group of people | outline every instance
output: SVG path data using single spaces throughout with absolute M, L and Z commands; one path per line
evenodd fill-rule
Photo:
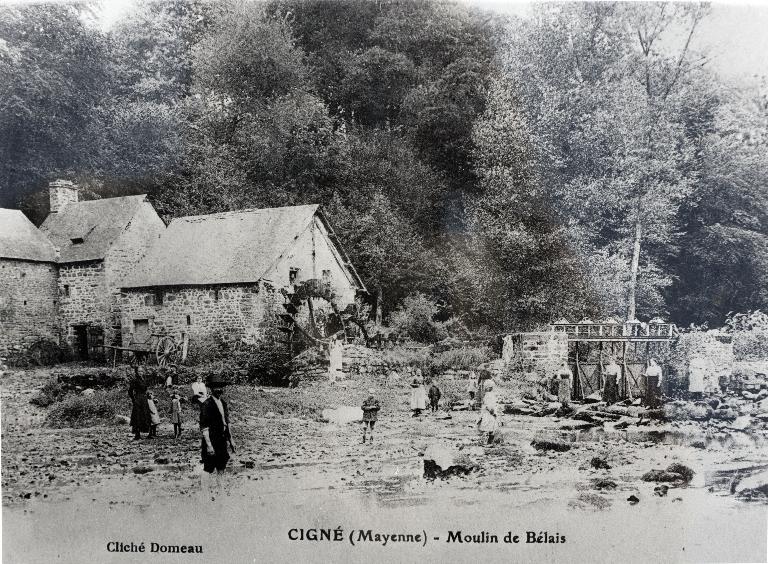
M 631 385 L 628 375 L 617 362 L 616 358 L 611 357 L 603 368 L 602 373 L 603 384 L 600 390 L 601 399 L 608 404 L 613 404 L 619 401 L 623 395 L 631 396 Z M 655 359 L 651 358 L 648 362 L 644 375 L 646 384 L 644 402 L 646 406 L 653 408 L 659 407 L 661 403 L 662 371 Z M 574 384 L 574 376 L 566 362 L 562 362 L 560 366 L 556 371 L 552 380 L 559 402 L 564 406 L 568 406 L 573 396 Z
M 430 381 L 428 391 L 423 382 L 418 378 L 414 378 L 410 385 L 412 389 L 410 403 L 413 417 L 418 417 L 424 410 L 429 409 L 432 413 L 436 413 L 439 409 L 439 404 L 441 396 L 441 392 L 435 381 Z
M 481 432 L 487 436 L 487 442 L 491 445 L 495 433 L 499 426 L 498 418 L 499 414 L 498 400 L 493 379 L 489 378 L 481 381 L 483 390 L 482 401 L 480 405 L 481 413 L 477 421 L 477 425 Z M 430 381 L 428 390 L 421 378 L 421 369 L 409 371 L 416 376 L 411 382 L 411 389 L 410 404 L 413 417 L 417 417 L 428 407 L 433 413 L 438 411 L 441 395 L 441 391 L 434 380 Z M 368 389 L 368 396 L 361 405 L 362 412 L 363 432 L 362 442 L 373 443 L 373 432 L 381 407 L 379 401 L 374 397 L 375 389 Z M 475 409 L 476 396 L 478 388 L 478 379 L 475 373 L 471 372 L 467 390 L 470 396 L 470 405 Z
M 235 448 L 231 435 L 227 402 L 222 398 L 224 387 L 230 383 L 217 374 L 208 379 L 208 387 L 203 381 L 202 376 L 198 376 L 195 382 L 191 384 L 192 394 L 189 399 L 190 404 L 199 407 L 201 439 L 201 457 L 204 472 L 209 474 L 214 471 L 223 472 L 229 460 L 229 448 L 234 452 Z M 160 422 L 160 418 L 153 392 L 148 391 L 148 384 L 136 366 L 130 383 L 128 393 L 132 403 L 130 423 L 136 441 L 141 438 L 141 433 L 147 433 L 147 438 L 157 437 L 157 427 Z M 174 390 L 171 394 L 171 421 L 174 427 L 174 438 L 180 437 L 182 432 L 182 418 L 181 395 Z
M 161 420 L 154 394 L 148 390 L 148 385 L 136 366 L 129 386 L 128 393 L 132 403 L 130 422 L 135 441 L 141 439 L 141 433 L 147 433 L 146 439 L 157 438 L 157 428 Z M 177 392 L 171 392 L 171 421 L 174 426 L 174 438 L 180 437 L 182 430 L 182 419 L 181 398 Z

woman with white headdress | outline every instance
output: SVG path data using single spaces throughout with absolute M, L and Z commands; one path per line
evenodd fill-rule
M 493 379 L 487 379 L 484 384 L 484 392 L 481 410 L 481 416 L 479 422 L 480 431 L 487 434 L 489 444 L 493 443 L 493 436 L 498 427 L 498 401 L 495 389 L 495 385 Z

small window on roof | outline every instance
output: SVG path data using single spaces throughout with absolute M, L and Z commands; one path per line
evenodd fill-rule
M 73 245 L 77 245 L 85 243 L 84 242 L 84 238 L 80 237 L 75 237 L 77 238 L 71 238 L 71 241 Z
M 299 268 L 293 267 L 292 266 L 289 270 L 289 284 L 294 284 L 298 281 Z

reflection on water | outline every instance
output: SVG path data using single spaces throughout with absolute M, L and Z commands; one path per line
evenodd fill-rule
M 600 427 L 591 429 L 570 431 L 550 430 L 539 430 L 534 433 L 534 438 L 565 441 L 570 442 L 601 442 L 607 440 L 623 440 L 634 443 L 648 442 L 679 446 L 701 446 L 708 449 L 717 448 L 728 450 L 737 448 L 758 449 L 768 447 L 768 436 L 738 432 L 733 433 L 694 431 L 690 432 L 674 430 L 607 430 Z

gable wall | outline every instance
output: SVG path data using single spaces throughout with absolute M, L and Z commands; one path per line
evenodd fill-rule
M 319 219 L 315 218 L 312 227 L 303 232 L 296 240 L 294 244 L 264 277 L 279 287 L 284 287 L 288 285 L 290 269 L 296 267 L 300 269 L 297 282 L 303 281 L 314 278 L 321 279 L 323 270 L 330 270 L 331 278 L 331 285 L 337 296 L 341 310 L 354 301 L 357 289 L 349 272 L 337 259 L 334 252 L 335 248 L 330 240 L 324 227 Z
M 38 340 L 43 339 L 58 343 L 59 339 L 58 317 L 57 270 L 56 264 L 0 258 L 0 356 L 4 356 L 15 350 L 23 351 Z

